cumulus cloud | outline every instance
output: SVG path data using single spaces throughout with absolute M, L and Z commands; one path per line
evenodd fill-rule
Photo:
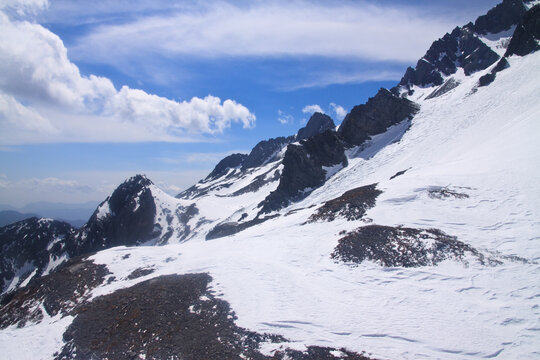
M 242 4 L 234 4 L 222 1 L 208 1 L 193 9 L 174 10 L 165 14 L 138 17 L 130 22 L 119 25 L 104 25 L 81 39 L 74 51 L 81 57 L 89 57 L 112 64 L 120 59 L 127 59 L 133 54 L 144 52 L 177 56 L 185 55 L 207 57 L 240 56 L 320 56 L 409 62 L 417 60 L 433 40 L 455 25 L 455 19 L 434 15 L 428 16 L 412 7 L 400 6 L 390 6 L 367 2 L 326 2 L 304 1 L 251 2 Z
M 292 115 L 285 113 L 281 110 L 278 110 L 278 122 L 279 122 L 283 125 L 285 125 L 293 123 L 294 119 L 294 118 Z
M 21 104 L 12 96 L 4 94 L 0 92 L 0 129 L 5 133 L 14 128 L 20 131 L 33 133 L 38 132 L 44 135 L 58 132 L 58 130 L 51 123 L 51 122 L 44 118 L 36 111 Z
M 316 112 L 323 113 L 323 114 L 325 113 L 323 109 L 318 105 L 316 104 L 312 104 L 314 105 L 309 105 L 305 106 L 302 110 L 302 112 L 308 114 L 312 114 Z
M 188 101 L 176 101 L 125 86 L 117 90 L 109 79 L 92 75 L 82 76 L 77 66 L 69 60 L 65 46 L 60 38 L 39 24 L 11 19 L 6 13 L 0 11 L 0 63 L 0 144 L 5 145 L 39 142 L 70 141 L 183 141 L 195 135 L 221 133 L 233 123 L 240 123 L 245 129 L 254 126 L 255 116 L 249 109 L 233 100 L 228 99 L 222 102 L 220 98 L 209 95 L 203 98 L 194 97 Z
M 332 113 L 335 115 L 336 119 L 341 120 L 346 116 L 347 112 L 343 107 L 334 103 L 330 103 L 330 108 Z
M 192 131 L 208 133 L 220 132 L 229 127 L 233 121 L 242 123 L 244 128 L 253 127 L 256 117 L 244 106 L 228 99 L 222 103 L 220 98 L 209 95 L 202 99 L 194 97 L 189 101 L 178 102 L 154 95 L 150 95 L 143 91 L 124 86 L 120 91 L 110 98 L 105 104 L 105 113 L 112 116 L 116 116 L 136 122 L 152 122 L 153 127 L 166 129 L 170 127 L 181 130 L 186 129 Z

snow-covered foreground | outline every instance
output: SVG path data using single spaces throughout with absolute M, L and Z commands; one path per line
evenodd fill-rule
M 160 275 L 208 272 L 213 278 L 212 288 L 219 297 L 229 302 L 238 317 L 238 325 L 255 331 L 280 334 L 292 341 L 294 347 L 317 345 L 346 348 L 384 359 L 477 359 L 481 358 L 522 359 L 540 358 L 540 146 L 537 137 L 540 132 L 540 52 L 522 58 L 511 57 L 510 68 L 498 73 L 494 84 L 472 91 L 480 77 L 490 69 L 471 76 L 454 75 L 462 84 L 439 98 L 423 100 L 433 89 L 416 89 L 413 99 L 421 104 L 421 110 L 399 142 L 382 147 L 403 134 L 400 124 L 373 140 L 372 146 L 349 160 L 349 166 L 341 170 L 303 201 L 283 210 L 280 216 L 232 236 L 210 241 L 196 237 L 187 242 L 159 247 L 120 247 L 102 251 L 91 257 L 97 264 L 105 264 L 117 280 L 93 290 L 94 298 Z M 375 224 L 439 229 L 482 251 L 525 257 L 529 263 L 507 260 L 500 266 L 485 266 L 472 261 L 469 265 L 448 261 L 436 267 L 404 268 L 387 268 L 368 262 L 355 266 L 336 262 L 330 258 L 342 230 L 352 230 L 366 223 L 337 220 L 330 223 L 304 223 L 320 204 L 341 195 L 347 190 L 376 182 L 383 193 L 366 216 Z M 36 358 L 36 352 L 49 359 L 70 319 L 47 319 L 38 325 L 20 329 L 12 327 L 0 333 L 0 346 L 5 354 L 19 354 L 18 358 Z M 216 197 L 213 206 L 208 196 L 200 202 L 203 214 L 205 205 L 217 212 L 239 199 Z M 443 189 L 469 196 L 441 198 L 429 196 L 429 191 Z M 131 280 L 126 277 L 138 268 L 153 268 L 152 274 Z M 280 344 L 268 344 L 264 350 L 269 353 Z M 404 169 L 404 174 L 390 180 L 391 176 Z M 257 202 L 250 198 L 247 208 Z
M 484 358 L 504 352 L 504 358 L 533 358 L 538 348 L 538 332 L 540 328 L 538 303 L 540 266 L 511 263 L 496 267 L 471 266 L 467 268 L 460 264 L 449 263 L 433 268 L 405 269 L 384 269 L 372 263 L 365 263 L 355 267 L 335 263 L 329 257 L 337 238 L 326 225 L 318 224 L 308 231 L 292 223 L 287 233 L 265 225 L 268 234 L 261 236 L 252 235 L 236 239 L 218 240 L 201 244 L 191 243 L 155 248 L 115 248 L 96 255 L 96 263 L 105 263 L 117 278 L 123 278 L 139 267 L 153 267 L 157 272 L 137 280 L 117 282 L 95 290 L 95 296 L 162 274 L 198 272 L 209 272 L 214 279 L 213 287 L 217 294 L 229 302 L 239 317 L 238 325 L 254 330 L 281 334 L 300 345 L 343 346 L 356 351 L 368 351 L 376 357 L 385 359 L 452 358 Z M 131 254 L 128 259 L 123 259 L 127 253 Z

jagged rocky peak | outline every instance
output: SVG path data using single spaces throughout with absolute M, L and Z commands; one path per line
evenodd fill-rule
M 315 112 L 311 117 L 305 127 L 301 128 L 298 132 L 296 138 L 297 141 L 303 140 L 324 132 L 324 131 L 334 129 L 336 127 L 332 118 L 325 114 L 319 112 Z
M 485 15 L 478 17 L 474 24 L 470 23 L 461 27 L 457 27 L 451 32 L 434 42 L 428 51 L 417 63 L 415 68 L 409 67 L 398 86 L 410 90 L 413 85 L 424 87 L 443 84 L 444 77 L 455 73 L 461 67 L 467 75 L 486 69 L 498 61 L 501 57 L 481 40 L 478 35 L 496 34 L 510 29 L 520 22 L 527 10 L 526 4 L 532 2 L 521 0 L 505 0 L 492 9 Z M 529 42 L 534 45 L 534 40 Z
M 94 251 L 101 248 L 123 245 L 137 245 L 152 239 L 156 236 L 154 222 L 156 211 L 156 204 L 150 186 L 154 184 L 145 175 L 137 175 L 130 178 L 120 185 L 105 201 L 100 204 L 86 225 L 82 228 L 79 235 L 80 243 L 84 251 Z
M 294 141 L 304 140 L 330 129 L 334 129 L 335 125 L 332 119 L 327 115 L 318 112 L 313 114 L 305 127 L 300 129 L 296 136 L 282 137 L 273 138 L 258 142 L 248 155 L 242 154 L 233 154 L 221 160 L 212 172 L 208 176 L 205 180 L 215 179 L 225 174 L 231 168 L 236 168 L 240 167 L 243 171 L 250 169 L 259 167 L 278 159 L 281 152 L 285 147 Z
M 478 38 L 474 31 L 474 27 L 471 23 L 462 27 L 457 27 L 450 33 L 445 34 L 443 37 L 434 42 L 426 53 L 417 63 L 416 68 L 409 67 L 398 85 L 409 89 L 413 84 L 422 87 L 437 85 L 442 85 L 443 81 L 443 76 L 448 76 L 455 73 L 460 66 L 467 76 L 477 71 L 486 69 L 498 60 L 500 56 Z
M 525 13 L 517 26 L 513 36 L 508 46 L 505 56 L 517 55 L 524 56 L 536 51 L 540 50 L 540 4 L 538 4 Z
M 524 56 L 540 50 L 540 4 L 537 4 L 527 11 L 519 22 L 511 38 L 504 56 L 490 72 L 479 78 L 478 86 L 486 86 L 492 83 L 495 79 L 497 73 L 504 70 L 510 66 L 507 58 L 513 55 Z
M 284 147 L 294 141 L 294 136 L 286 137 L 279 137 L 261 141 L 255 146 L 247 157 L 244 161 L 242 166 L 242 170 L 244 170 L 259 167 L 275 160 L 276 160 L 278 155 Z
M 259 204 L 261 208 L 261 213 L 267 213 L 278 210 L 286 206 L 293 201 L 298 201 L 305 197 L 314 189 L 318 188 L 326 181 L 329 169 L 337 166 L 344 167 L 349 164 L 344 152 L 344 147 L 341 140 L 335 131 L 328 130 L 323 133 L 301 141 L 299 145 L 293 144 L 288 146 L 283 159 L 283 169 L 277 189 L 269 194 L 264 201 Z
M 215 167 L 211 173 L 207 176 L 206 180 L 216 179 L 226 174 L 230 169 L 237 168 L 241 167 L 245 160 L 247 159 L 248 155 L 239 153 L 235 153 L 228 156 L 221 160 Z
M 502 2 L 487 12 L 488 13 L 477 18 L 474 24 L 474 31 L 480 34 L 496 34 L 510 29 L 511 27 L 519 22 L 523 15 L 527 10 L 525 4 L 531 1 L 515 0 L 503 0 Z
M 109 200 L 109 203 L 113 212 L 120 209 L 125 206 L 138 194 L 142 191 L 146 190 L 150 185 L 153 185 L 153 182 L 144 175 L 138 174 L 124 181 L 115 191 L 114 191 Z M 136 204 L 130 204 L 133 206 Z
M 407 99 L 394 95 L 388 89 L 381 88 L 377 94 L 368 100 L 366 104 L 356 106 L 346 116 L 338 130 L 339 136 L 347 143 L 353 146 L 362 144 L 373 135 L 379 134 L 385 131 L 391 126 L 407 119 L 411 119 L 414 114 L 419 110 L 419 106 L 415 103 Z

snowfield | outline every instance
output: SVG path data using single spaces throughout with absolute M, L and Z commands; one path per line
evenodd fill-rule
M 282 345 L 301 349 L 308 345 L 343 347 L 381 359 L 540 359 L 540 165 L 540 55 L 538 51 L 530 56 L 509 58 L 511 67 L 497 74 L 496 80 L 490 86 L 477 88 L 478 79 L 490 69 L 467 76 L 460 72 L 451 76 L 461 84 L 443 96 L 425 100 L 435 88 L 416 88 L 411 99 L 422 106 L 410 124 L 405 122 L 372 139 L 368 147 L 349 152 L 349 167 L 329 169 L 330 179 L 305 199 L 282 210 L 280 216 L 228 237 L 205 242 L 204 233 L 216 224 L 210 223 L 188 241 L 156 247 L 119 247 L 102 251 L 91 257 L 96 264 L 105 264 L 116 280 L 93 290 L 92 296 L 97 297 L 163 274 L 209 273 L 213 279 L 212 288 L 216 295 L 230 303 L 238 318 L 237 324 L 254 331 L 280 334 L 292 342 L 285 344 L 265 344 L 264 352 L 270 354 Z M 369 261 L 356 265 L 336 262 L 330 256 L 341 237 L 340 232 L 369 224 L 439 229 L 480 250 L 498 256 L 517 256 L 527 259 L 527 263 L 505 258 L 500 266 L 481 265 L 472 259 L 467 263 L 447 261 L 436 267 L 386 268 Z M 156 189 L 161 203 L 170 205 L 171 209 L 196 203 L 200 213 L 191 224 L 204 217 L 212 222 L 228 213 L 234 221 L 244 212 L 253 217 L 258 203 L 278 185 L 271 182 L 258 192 L 234 197 L 227 197 L 276 165 L 267 164 L 247 179 L 193 201 L 175 199 Z M 18 359 L 51 358 L 70 320 L 51 318 L 22 329 L 12 327 L 0 332 L 0 347 L 4 357 L 14 353 Z M 368 211 L 365 220 L 353 222 L 342 220 L 304 224 L 320 205 L 354 188 L 373 183 L 383 192 L 377 199 L 377 205 Z M 127 276 L 139 268 L 152 268 L 153 273 L 131 280 Z M 443 190 L 460 196 L 430 196 Z M 405 170 L 403 174 L 390 179 L 394 174 Z

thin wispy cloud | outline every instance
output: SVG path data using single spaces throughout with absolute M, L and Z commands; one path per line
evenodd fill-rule
M 5 174 L 0 177 L 0 188 L 11 191 L 34 191 L 34 189 L 38 189 L 41 191 L 51 192 L 84 193 L 91 193 L 93 190 L 90 186 L 82 184 L 77 181 L 70 179 L 61 179 L 56 177 L 36 178 L 27 178 L 14 181 L 10 180 Z
M 290 114 L 286 113 L 279 109 L 278 112 L 278 117 L 277 119 L 280 124 L 285 125 L 290 124 L 294 122 L 294 117 Z
M 33 15 L 38 13 L 40 11 L 47 8 L 49 4 L 48 0 L 3 0 L 0 4 L 0 10 L 4 10 L 14 12 L 19 15 L 22 16 L 29 14 Z
M 208 167 L 212 167 L 216 164 L 221 160 L 227 156 L 235 153 L 239 153 L 248 154 L 251 150 L 230 150 L 223 152 L 195 152 L 185 153 L 167 154 L 167 156 L 163 156 L 155 159 L 158 161 L 166 164 L 177 165 L 185 164 L 191 167 L 195 164 L 199 166 Z
M 227 56 L 306 56 L 351 57 L 381 61 L 413 61 L 419 57 L 433 39 L 444 34 L 453 23 L 441 17 L 427 17 L 410 7 L 393 7 L 364 2 L 310 2 L 306 1 L 284 2 L 254 2 L 247 5 L 236 5 L 221 1 L 210 1 L 194 9 L 144 17 L 119 25 L 103 25 L 79 40 L 79 45 L 72 49 L 78 58 L 89 58 L 107 63 L 123 59 L 127 61 L 136 53 L 147 52 L 170 56 L 196 56 L 213 58 Z
M 358 84 L 377 81 L 399 81 L 403 75 L 403 71 L 371 70 L 367 71 L 347 72 L 346 71 L 340 72 L 333 71 L 305 76 L 293 83 L 283 85 L 277 88 L 281 91 L 287 92 L 302 89 L 324 87 L 330 85 L 335 85 Z

